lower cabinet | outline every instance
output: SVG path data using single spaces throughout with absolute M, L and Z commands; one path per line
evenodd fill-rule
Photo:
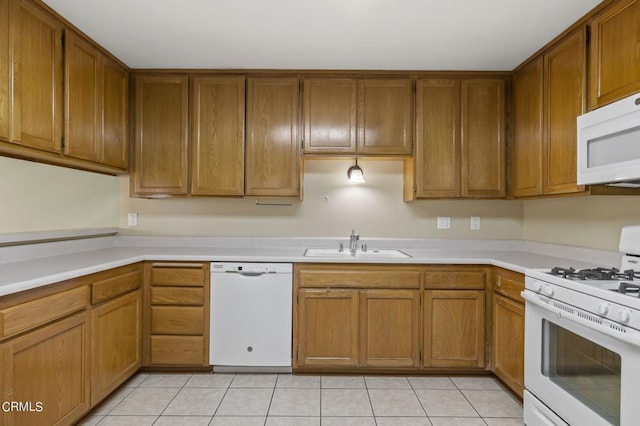
M 297 355 L 294 360 L 300 365 L 309 366 L 321 366 L 325 365 L 350 366 L 358 366 L 358 337 L 359 317 L 358 290 L 302 289 L 298 295 L 298 317 L 297 326 L 298 336 Z
M 145 348 L 144 366 L 168 366 L 209 367 L 208 345 L 209 291 L 209 268 L 207 263 L 177 262 L 152 262 L 145 265 L 147 281 L 145 289 L 146 295 L 145 310 L 150 316 L 145 332 Z
M 494 286 L 492 317 L 493 322 L 492 341 L 492 371 L 499 378 L 512 390 L 522 398 L 524 387 L 524 302 L 519 293 L 524 289 L 524 278 L 522 274 L 504 270 L 497 270 Z
M 420 338 L 420 307 L 418 290 L 361 290 L 360 295 L 360 365 L 366 367 L 419 367 L 420 350 L 419 344 Z
M 94 308 L 91 313 L 92 331 L 92 389 L 91 400 L 92 404 L 97 404 L 122 383 L 136 372 L 141 365 L 142 309 L 142 296 L 141 289 Z
M 2 353 L 2 401 L 27 403 L 26 411 L 13 410 L 2 411 L 4 425 L 63 425 L 74 424 L 90 407 L 90 320 L 87 312 L 82 312 L 11 340 L 0 345 Z
M 457 369 L 485 369 L 485 296 L 486 268 L 444 267 L 434 269 L 429 267 L 389 265 L 295 265 L 294 290 L 297 296 L 294 311 L 294 368 L 302 370 L 345 370 L 359 368 L 375 370 Z
M 485 334 L 485 295 L 483 290 L 426 290 L 425 294 L 424 313 L 424 367 L 484 368 Z

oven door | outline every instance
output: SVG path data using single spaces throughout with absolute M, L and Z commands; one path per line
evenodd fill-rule
M 599 321 L 598 317 L 570 306 L 571 314 L 563 310 L 561 304 L 529 291 L 525 291 L 526 306 L 525 313 L 525 386 L 529 392 L 565 422 L 571 425 L 633 425 L 640 417 L 640 405 L 633 400 L 640 390 L 640 347 L 588 326 L 589 321 Z M 524 419 L 527 426 L 562 424 L 536 415 L 537 410 L 525 400 Z

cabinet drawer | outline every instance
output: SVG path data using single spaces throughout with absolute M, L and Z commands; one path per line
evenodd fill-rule
M 204 338 L 201 336 L 151 336 L 151 354 L 150 363 L 153 365 L 199 365 L 208 364 L 204 359 Z
M 92 285 L 92 304 L 96 304 L 108 300 L 137 289 L 141 287 L 141 273 L 138 271 L 134 271 L 110 278 L 94 282 Z
M 500 294 L 517 302 L 524 303 L 524 299 L 522 298 L 521 293 L 524 289 L 524 276 L 517 274 L 521 276 L 511 276 L 497 275 L 494 281 L 493 286 L 494 292 Z
M 0 311 L 0 318 L 1 338 L 9 336 L 23 332 L 67 315 L 71 313 L 85 309 L 89 303 L 89 290 L 88 286 L 83 286 L 14 306 Z
M 193 335 L 203 335 L 204 331 L 204 309 L 201 307 L 179 307 L 155 306 L 151 308 L 151 334 Z
M 205 270 L 203 264 L 177 264 L 154 263 L 152 270 L 152 276 L 151 283 L 155 286 L 204 286 L 205 278 Z
M 425 288 L 444 289 L 485 289 L 486 273 L 483 271 L 467 271 L 463 272 L 449 271 L 433 271 L 431 272 L 425 272 Z
M 151 287 L 151 304 L 156 305 L 196 305 L 201 306 L 204 302 L 204 288 L 174 287 Z
M 343 270 L 302 270 L 299 274 L 299 287 L 306 287 L 359 288 L 420 288 L 420 271 L 386 270 L 355 271 Z

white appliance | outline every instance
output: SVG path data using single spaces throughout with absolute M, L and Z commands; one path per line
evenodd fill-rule
M 640 389 L 640 272 L 640 226 L 624 227 L 621 234 L 620 249 L 626 253 L 620 268 L 598 268 L 582 270 L 557 267 L 550 270 L 526 270 L 525 289 L 522 294 L 525 299 L 525 373 L 524 420 L 527 426 L 550 425 L 637 425 L 640 418 L 640 406 L 635 399 Z
M 640 94 L 636 94 L 608 105 L 579 116 L 577 120 L 578 143 L 577 148 L 577 184 L 598 184 L 605 183 L 613 186 L 640 187 Z
M 210 362 L 216 371 L 267 371 L 290 372 L 292 356 L 292 264 L 276 263 L 234 263 L 212 262 L 211 267 L 211 293 Z

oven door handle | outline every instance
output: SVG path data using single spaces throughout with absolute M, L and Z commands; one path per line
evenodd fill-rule
M 598 316 L 579 309 L 573 306 L 532 293 L 524 290 L 521 294 L 525 301 L 533 304 L 546 311 L 556 314 L 559 318 L 564 318 L 622 341 L 640 348 L 640 332 L 635 330 L 602 318 Z M 592 318 L 595 320 L 590 320 L 586 318 Z

